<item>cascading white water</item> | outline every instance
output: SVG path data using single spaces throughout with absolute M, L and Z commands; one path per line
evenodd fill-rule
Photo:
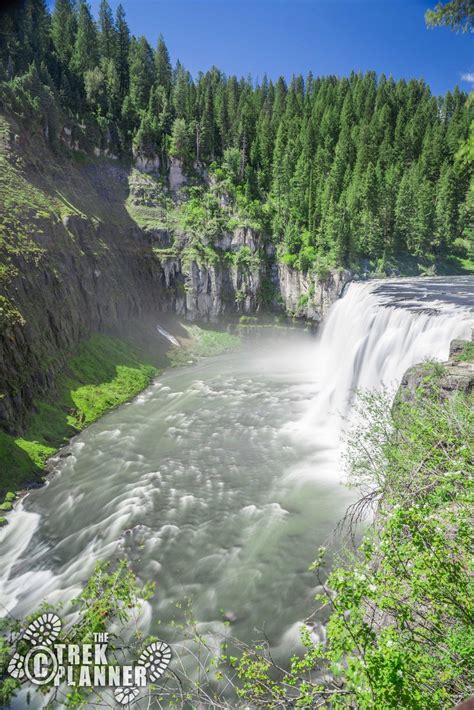
M 254 629 L 264 627 L 276 653 L 284 660 L 297 644 L 299 623 L 314 603 L 314 578 L 306 571 L 319 544 L 324 544 L 354 494 L 340 485 L 338 455 L 341 438 L 342 416 L 350 414 L 351 394 L 355 388 L 397 387 L 406 368 L 426 358 L 447 358 L 450 340 L 471 335 L 474 278 L 351 283 L 342 298 L 332 307 L 317 340 L 302 334 L 269 343 L 248 343 L 241 351 L 206 360 L 192 367 L 170 370 L 133 402 L 113 412 L 82 433 L 70 447 L 71 456 L 57 461 L 57 472 L 45 488 L 31 492 L 10 517 L 10 524 L 0 531 L 0 616 L 9 611 L 20 617 L 32 611 L 41 601 L 66 602 L 78 593 L 98 560 L 126 557 L 140 578 L 157 580 L 158 595 L 146 609 L 143 629 L 173 643 L 177 633 L 173 621 L 183 622 L 176 604 L 189 597 L 201 632 L 210 636 L 223 630 L 221 608 L 232 612 L 234 634 L 246 641 L 254 639 Z
M 319 438 L 323 432 L 325 444 L 338 448 L 343 420 L 348 414 L 354 392 L 358 389 L 378 389 L 385 387 L 393 390 L 398 386 L 404 373 L 409 367 L 426 359 L 444 360 L 448 357 L 450 341 L 456 338 L 470 338 L 473 321 L 469 308 L 435 298 L 427 303 L 415 295 L 403 293 L 403 281 L 394 280 L 382 282 L 350 283 L 344 296 L 335 303 L 330 310 L 315 350 L 314 367 L 320 388 L 301 421 L 291 428 L 305 437 L 317 431 Z M 398 291 L 396 300 L 387 290 L 388 285 Z
M 157 324 L 156 327 L 157 331 L 162 335 L 170 342 L 177 347 L 180 347 L 180 344 L 178 340 L 161 326 L 161 325 Z

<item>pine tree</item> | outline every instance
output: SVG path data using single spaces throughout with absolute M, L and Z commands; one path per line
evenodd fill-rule
M 339 139 L 337 144 L 329 178 L 332 184 L 333 194 L 337 200 L 345 186 L 345 178 L 347 174 L 347 170 L 351 167 L 354 161 L 355 151 L 351 136 L 351 132 L 348 124 L 344 123 L 344 125 L 339 136 Z
M 400 180 L 400 172 L 397 165 L 389 165 L 384 172 L 380 183 L 378 211 L 384 251 L 385 255 L 395 255 L 398 249 L 398 245 L 395 238 L 395 213 L 397 196 L 397 192 Z
M 217 130 L 214 113 L 214 105 L 212 91 L 212 87 L 208 81 L 204 92 L 203 103 L 204 104 L 201 117 L 197 131 L 197 145 L 199 146 L 197 150 L 197 159 L 200 161 L 213 161 L 215 157 Z
M 440 177 L 437 185 L 435 205 L 435 223 L 434 227 L 435 245 L 438 251 L 444 249 L 448 252 L 458 234 L 457 230 L 458 214 L 457 178 L 455 170 L 450 166 L 448 162 L 445 162 L 442 167 Z
M 106 88 L 106 95 L 107 113 L 111 119 L 118 119 L 120 116 L 120 112 L 122 104 L 121 100 L 120 81 L 118 70 L 114 59 L 103 60 L 102 61 L 102 70 L 104 77 Z
M 273 150 L 274 136 L 271 124 L 271 117 L 270 110 L 264 108 L 260 114 L 256 128 L 256 155 L 253 163 L 257 169 L 257 182 L 259 191 L 262 198 L 268 194 L 271 184 Z
M 79 76 L 83 76 L 86 71 L 94 69 L 99 64 L 98 42 L 97 29 L 91 14 L 89 5 L 85 0 L 81 0 L 79 7 L 79 11 L 77 23 L 77 32 L 75 45 L 71 61 L 71 67 Z
M 275 86 L 275 95 L 274 99 L 272 121 L 273 119 L 273 127 L 275 131 L 277 130 L 283 115 L 285 111 L 287 88 L 286 83 L 283 77 L 279 77 Z
M 172 69 L 167 48 L 162 35 L 160 35 L 158 41 L 155 57 L 156 83 L 163 87 L 168 98 L 171 96 L 172 82 Z
M 408 243 L 409 250 L 412 254 L 419 257 L 432 256 L 435 239 L 434 231 L 435 221 L 435 208 L 434 189 L 433 185 L 430 181 L 419 176 L 417 183 L 417 189 L 416 212 L 414 223 L 414 232 L 409 236 Z
M 73 93 L 71 87 L 67 71 L 63 71 L 61 74 L 60 81 L 59 92 L 61 103 L 65 108 L 72 108 L 74 105 Z
M 248 87 L 241 93 L 238 110 L 239 117 L 238 128 L 238 146 L 241 152 L 241 158 L 240 177 L 243 179 L 250 153 L 251 146 L 254 135 L 254 128 L 255 122 L 251 97 Z
M 61 63 L 66 67 L 69 65 L 75 44 L 77 28 L 77 23 L 72 0 L 56 0 L 53 12 L 51 18 L 51 36 L 55 51 Z
M 437 123 L 433 123 L 426 128 L 420 160 L 420 165 L 423 175 L 432 181 L 436 181 L 439 177 L 439 173 L 445 157 L 444 132 L 444 128 Z
M 115 27 L 116 25 L 116 51 L 115 62 L 119 84 L 119 94 L 122 103 L 129 91 L 129 63 L 130 41 L 130 34 L 128 26 L 125 19 L 125 14 L 122 4 L 117 7 Z
M 177 118 L 182 118 L 188 121 L 192 120 L 192 104 L 191 89 L 192 81 L 190 75 L 178 61 L 176 66 L 174 86 L 172 96 L 172 102 L 174 113 Z
M 107 60 L 114 60 L 117 55 L 117 36 L 111 8 L 107 0 L 101 0 L 99 11 L 99 48 L 101 58 Z
M 143 110 L 148 108 L 150 93 L 155 80 L 155 69 L 152 49 L 143 35 L 138 39 L 133 39 L 130 46 L 129 65 L 129 77 L 130 85 L 129 92 L 131 101 L 137 111 Z
M 285 228 L 288 223 L 288 202 L 286 198 L 290 189 L 291 172 L 289 164 L 286 159 L 288 139 L 288 129 L 285 121 L 281 121 L 278 128 L 275 145 L 273 160 L 272 198 L 276 206 L 273 222 L 273 229 L 277 238 L 281 237 L 285 232 Z
M 218 144 L 222 153 L 229 146 L 230 140 L 230 122 L 227 107 L 225 88 L 225 84 L 220 80 L 215 91 L 215 97 L 214 101 L 215 107 L 215 119 L 219 137 Z
M 407 249 L 411 239 L 416 229 L 415 223 L 417 206 L 416 197 L 416 190 L 413 171 L 406 171 L 401 180 L 396 202 L 395 215 L 395 238 L 398 251 L 402 251 Z
M 50 44 L 51 40 L 50 17 L 47 9 L 45 0 L 25 0 L 25 32 L 24 41 L 31 54 L 31 60 L 40 68 L 42 64 L 47 68 L 50 58 Z
M 192 161 L 193 149 L 192 136 L 184 118 L 176 118 L 172 125 L 170 148 L 170 155 L 179 159 L 186 165 L 189 165 Z

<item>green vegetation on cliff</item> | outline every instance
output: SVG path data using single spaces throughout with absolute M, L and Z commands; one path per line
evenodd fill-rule
M 22 436 L 16 437 L 0 431 L 0 499 L 9 489 L 18 490 L 26 484 L 34 482 L 36 476 L 41 475 L 48 458 L 72 436 L 111 409 L 128 400 L 143 390 L 157 372 L 156 368 L 142 352 L 125 341 L 103 335 L 94 335 L 80 344 L 77 354 L 69 359 L 63 372 L 58 378 L 54 390 L 47 399 L 35 402 L 35 409 Z
M 2 34 L 0 46 L 0 93 L 7 109 L 20 116 L 26 95 L 31 96 L 29 113 L 41 114 L 41 126 L 56 151 L 62 140 L 77 149 L 102 152 L 152 161 L 166 182 L 172 159 L 194 179 L 210 168 L 224 198 L 229 195 L 243 218 L 261 223 L 262 211 L 281 259 L 302 270 L 374 262 L 378 271 L 386 270 L 406 253 L 428 268 L 449 255 L 464 259 L 474 256 L 470 225 L 468 130 L 473 119 L 472 104 L 458 88 L 442 97 L 433 97 L 423 80 L 397 81 L 371 72 L 342 78 L 294 77 L 289 84 L 282 76 L 274 83 L 265 78 L 260 83 L 225 75 L 215 67 L 194 80 L 180 62 L 173 68 L 162 36 L 154 51 L 144 37 L 131 37 L 121 6 L 114 17 L 107 0 L 102 0 L 96 22 L 86 1 L 57 0 L 51 14 L 42 0 L 24 0 L 2 14 Z M 134 211 L 149 224 L 158 224 L 146 201 Z M 192 222 L 200 221 L 196 206 L 192 207 Z M 199 200 L 212 199 L 203 193 Z
M 187 337 L 191 339 L 189 344 L 185 348 L 175 349 L 169 353 L 169 359 L 172 366 L 177 366 L 189 364 L 201 358 L 215 356 L 236 349 L 241 343 L 240 337 L 221 330 L 200 327 L 196 324 L 192 325 L 182 325 L 187 333 Z

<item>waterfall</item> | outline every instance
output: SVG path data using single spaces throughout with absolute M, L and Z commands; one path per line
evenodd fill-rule
M 173 640 L 176 601 L 189 593 L 197 621 L 209 624 L 210 634 L 223 627 L 221 609 L 234 610 L 240 622 L 239 637 L 248 642 L 262 623 L 287 648 L 305 616 L 315 592 L 305 573 L 319 544 L 325 544 L 354 494 L 340 485 L 339 462 L 345 416 L 351 418 L 351 395 L 356 388 L 397 387 L 406 369 L 426 358 L 446 359 L 452 338 L 470 336 L 474 279 L 473 278 L 394 280 L 350 284 L 342 297 L 333 305 L 316 339 L 303 332 L 283 338 L 244 343 L 242 349 L 180 369 L 172 368 L 131 403 L 114 411 L 74 438 L 67 457 L 57 458 L 46 488 L 33 491 L 9 513 L 9 525 L 0 531 L 0 617 L 11 611 L 17 618 L 30 613 L 43 600 L 64 603 L 63 614 L 67 614 L 69 600 L 80 592 L 97 559 L 128 558 L 141 579 L 157 578 L 161 590 L 147 612 Z M 26 707 L 24 695 L 14 707 Z M 145 633 L 156 633 L 157 627 L 147 627 Z
M 161 326 L 158 323 L 156 326 L 157 331 L 162 335 L 170 342 L 174 345 L 180 348 L 180 344 L 178 340 Z
M 454 291 L 451 295 L 446 292 L 446 279 L 406 281 L 398 279 L 349 284 L 343 296 L 332 306 L 324 323 L 315 348 L 314 363 L 318 389 L 301 420 L 289 427 L 300 440 L 314 438 L 314 431 L 328 448 L 339 448 L 343 421 L 349 414 L 354 392 L 358 389 L 380 389 L 384 387 L 394 391 L 399 386 L 402 376 L 409 367 L 426 359 L 444 360 L 448 358 L 450 341 L 456 338 L 470 338 L 472 324 L 472 294 L 462 292 L 463 278 L 452 279 Z

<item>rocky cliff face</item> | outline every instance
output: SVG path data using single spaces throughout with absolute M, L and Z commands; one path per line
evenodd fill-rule
M 277 264 L 274 277 L 276 284 L 277 290 L 280 295 L 286 312 L 294 314 L 297 318 L 303 318 L 316 324 L 321 321 L 334 301 L 341 296 L 344 287 L 351 279 L 351 273 L 347 270 L 331 271 L 323 281 L 313 274 L 305 274 L 284 264 Z
M 216 322 L 222 317 L 238 313 L 244 314 L 255 313 L 259 310 L 259 294 L 261 281 L 259 268 L 245 269 L 220 263 L 214 264 L 200 264 L 194 260 L 186 262 L 176 257 L 163 258 L 162 265 L 167 292 L 166 299 L 166 308 L 191 321 L 203 321 Z
M 73 351 L 80 339 L 94 331 L 125 332 L 133 320 L 147 320 L 165 304 L 160 265 L 152 259 L 145 259 L 139 245 L 140 235 L 134 227 L 119 232 L 112 225 L 96 224 L 79 216 L 70 215 L 63 221 L 43 221 L 41 245 L 44 250 L 34 261 L 19 254 L 11 256 L 10 267 L 16 274 L 0 292 L 15 313 L 4 319 L 0 332 L 0 425 L 11 431 L 19 430 L 37 395 L 45 392 L 53 386 L 55 375 L 63 363 L 65 355 Z
M 415 365 L 407 371 L 403 377 L 397 396 L 397 401 L 406 402 L 415 402 L 417 392 L 430 385 L 433 373 L 438 375 L 437 382 L 441 399 L 447 399 L 457 392 L 461 393 L 467 396 L 474 394 L 474 341 L 453 340 L 451 344 L 448 362 L 440 364 L 427 362 Z
M 52 154 L 41 134 L 27 133 L 11 119 L 3 120 L 0 134 L 1 188 L 4 208 L 0 212 L 0 427 L 14 433 L 20 432 L 36 398 L 53 388 L 56 374 L 82 338 L 93 332 L 127 333 L 137 321 L 153 329 L 161 312 L 172 312 L 191 321 L 214 321 L 233 314 L 252 314 L 271 303 L 287 313 L 319 322 L 350 276 L 345 272 L 331 275 L 323 284 L 283 266 L 275 266 L 265 249 L 262 236 L 249 227 L 237 227 L 218 236 L 211 245 L 202 238 L 196 251 L 194 237 L 169 224 L 173 205 L 183 199 L 181 191 L 187 182 L 180 164 L 172 164 L 168 186 L 156 196 L 156 181 L 149 178 L 158 165 L 136 155 L 140 170 L 133 175 L 129 166 L 104 157 L 91 158 L 69 144 L 73 138 L 65 134 L 66 153 Z

